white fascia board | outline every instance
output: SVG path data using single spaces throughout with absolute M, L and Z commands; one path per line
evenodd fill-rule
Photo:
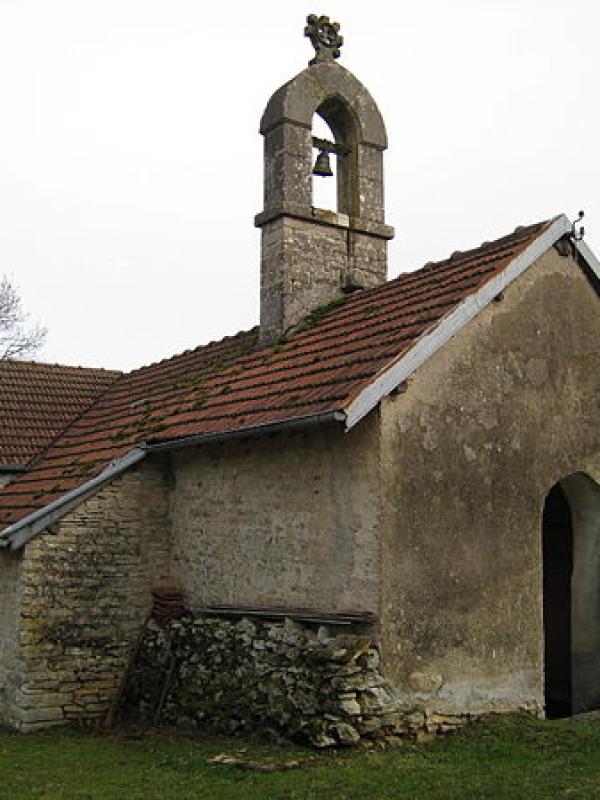
M 499 294 L 503 291 L 524 272 L 544 253 L 566 234 L 571 232 L 572 226 L 566 215 L 561 215 L 499 274 L 482 286 L 480 290 L 469 296 L 455 309 L 442 318 L 431 331 L 423 335 L 407 353 L 390 366 L 384 369 L 350 404 L 345 410 L 346 416 L 346 430 L 351 429 L 385 397 L 396 388 L 469 322 Z
M 39 533 L 47 528 L 94 494 L 107 483 L 145 457 L 146 453 L 145 449 L 141 447 L 135 447 L 122 457 L 114 460 L 98 475 L 80 486 L 72 490 L 46 506 L 33 512 L 4 530 L 0 535 L 0 546 L 12 550 L 18 550 L 28 541 Z
M 585 241 L 581 240 L 574 242 L 577 251 L 599 280 L 600 280 L 600 262 L 596 256 L 586 243 Z

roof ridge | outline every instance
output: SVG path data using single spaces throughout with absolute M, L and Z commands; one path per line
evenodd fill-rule
M 129 371 L 123 373 L 125 376 L 130 377 L 160 365 L 165 364 L 185 356 L 190 356 L 203 350 L 220 345 L 230 340 L 246 337 L 250 337 L 251 334 L 257 334 L 260 326 L 256 325 L 248 329 L 241 330 L 233 334 L 229 334 L 217 340 L 212 340 L 204 344 L 200 344 L 195 347 L 187 349 L 164 358 L 141 366 Z
M 100 373 L 120 375 L 124 374 L 124 370 L 118 370 L 102 367 L 90 367 L 79 365 L 70 365 L 53 362 L 46 362 L 33 360 L 13 359 L 0 359 L 0 369 L 4 366 L 17 367 L 32 367 L 36 368 L 40 367 L 44 368 L 60 370 L 79 371 L 83 373 Z

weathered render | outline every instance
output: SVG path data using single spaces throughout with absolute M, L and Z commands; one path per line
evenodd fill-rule
M 381 410 L 387 520 L 383 539 L 382 608 L 383 661 L 386 675 L 410 696 L 420 696 L 424 704 L 446 713 L 505 710 L 523 707 L 541 710 L 544 704 L 544 663 L 542 605 L 542 515 L 545 499 L 554 484 L 577 472 L 600 482 L 600 394 L 597 387 L 600 368 L 598 295 L 589 281 L 571 258 L 561 257 L 553 248 L 410 378 L 406 391 L 384 401 Z M 599 594 L 592 599 L 595 619 L 600 619 Z M 600 571 L 597 543 L 593 551 L 593 565 Z M 598 641 L 597 620 L 592 641 Z
M 380 526 L 378 421 L 375 416 L 359 428 L 345 435 L 339 426 L 321 426 L 317 429 L 204 447 L 178 453 L 173 460 L 174 486 L 170 504 L 173 548 L 172 578 L 184 588 L 190 608 L 198 610 L 214 604 L 232 603 L 242 606 L 314 607 L 334 611 L 355 610 L 378 613 L 379 603 Z

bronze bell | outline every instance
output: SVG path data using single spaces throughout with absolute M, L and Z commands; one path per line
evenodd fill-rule
M 326 177 L 333 176 L 333 172 L 330 165 L 329 154 L 326 150 L 321 150 L 318 155 L 313 169 L 311 174 Z

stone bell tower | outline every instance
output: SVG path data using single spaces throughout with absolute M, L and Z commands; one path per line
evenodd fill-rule
M 330 23 L 328 17 L 309 15 L 305 33 L 311 40 L 316 52 L 308 67 L 274 93 L 267 105 L 261 120 L 260 131 L 264 138 L 264 210 L 254 218 L 256 226 L 262 228 L 260 338 L 264 344 L 275 341 L 313 310 L 350 292 L 379 285 L 387 278 L 387 241 L 393 237 L 395 231 L 384 223 L 383 178 L 383 152 L 388 144 L 382 116 L 368 91 L 350 72 L 336 62 L 343 41 L 337 23 Z M 329 157 L 336 160 L 336 177 L 318 178 L 337 181 L 337 207 L 336 211 L 314 208 L 312 196 L 312 174 L 329 175 Z M 313 137 L 312 128 L 315 113 L 323 118 L 333 133 L 334 142 Z M 313 173 L 314 153 L 318 153 L 317 164 Z

